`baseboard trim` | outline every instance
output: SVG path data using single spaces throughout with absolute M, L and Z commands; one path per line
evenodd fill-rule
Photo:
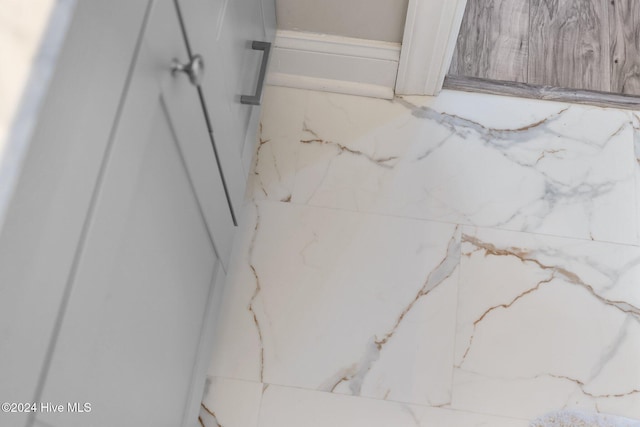
M 279 73 L 272 73 L 268 81 L 270 85 L 330 92 L 387 99 L 391 99 L 395 96 L 392 88 L 376 85 L 356 82 L 352 82 L 330 79 Z
M 389 99 L 393 97 L 401 48 L 401 44 L 303 32 L 279 30 L 277 33 L 271 60 L 267 83 L 273 85 L 351 94 Z

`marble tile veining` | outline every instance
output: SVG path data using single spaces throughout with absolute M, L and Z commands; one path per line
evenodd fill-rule
M 286 88 L 274 88 L 267 86 L 269 107 L 262 109 L 262 119 L 260 124 L 257 147 L 254 156 L 254 168 L 248 179 L 248 198 L 290 201 L 296 174 L 297 158 L 296 145 L 303 127 L 304 116 L 310 92 Z
M 633 126 L 631 113 L 610 109 L 447 91 L 443 91 L 438 98 L 408 97 L 387 101 L 324 93 L 309 93 L 301 131 L 277 142 L 283 156 L 259 156 L 257 169 L 284 168 L 290 172 L 284 177 L 264 176 L 261 182 L 262 198 L 285 200 L 295 203 L 507 229 L 615 242 L 638 244 L 637 203 L 633 149 Z M 290 120 L 299 121 L 299 106 L 295 118 L 283 112 L 276 122 L 291 128 Z M 272 189 L 292 188 L 289 195 Z
M 238 264 L 228 278 L 220 346 L 224 349 L 214 362 L 211 373 L 215 375 L 375 398 L 434 405 L 446 404 L 450 401 L 460 240 L 459 226 L 294 205 L 278 202 L 261 202 L 248 207 L 243 229 L 250 230 L 238 246 Z
M 250 395 L 246 425 L 265 427 L 312 426 L 524 427 L 543 414 L 564 409 L 640 418 L 640 116 L 637 112 L 446 91 L 436 98 L 406 97 L 388 101 L 291 89 L 268 87 L 248 197 L 228 274 L 211 377 L 221 378 L 205 401 L 217 418 L 215 396 L 227 398 L 224 427 L 239 425 L 233 407 Z
M 463 231 L 453 396 L 452 407 L 530 419 L 558 408 L 567 408 L 609 412 L 640 419 L 640 273 L 640 248 L 636 247 L 503 231 L 476 229 L 465 227 Z
M 202 427 L 257 427 L 259 412 L 264 384 L 223 378 L 209 378 L 205 395 L 202 402 L 198 421 Z

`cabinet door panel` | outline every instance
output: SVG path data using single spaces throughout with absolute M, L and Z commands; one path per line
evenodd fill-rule
M 160 0 L 153 5 L 125 102 L 99 184 L 89 226 L 72 280 L 72 287 L 41 400 L 54 403 L 91 402 L 91 413 L 41 413 L 38 418 L 51 425 L 78 426 L 167 426 L 194 425 L 197 417 L 193 402 L 200 399 L 209 357 L 207 350 L 211 325 L 214 289 L 224 277 L 218 254 L 227 233 L 233 228 L 197 93 L 184 76 L 171 76 L 171 61 L 174 57 L 185 61 L 187 55 L 173 3 Z
M 185 29 L 192 53 L 203 55 L 207 68 L 202 85 L 202 89 L 209 114 L 213 135 L 219 150 L 234 209 L 238 210 L 242 205 L 246 183 L 246 172 L 243 163 L 243 151 L 253 151 L 253 147 L 245 147 L 245 141 L 255 142 L 256 119 L 250 117 L 259 115 L 259 107 L 240 104 L 240 95 L 251 95 L 255 93 L 263 52 L 253 50 L 251 44 L 253 40 L 270 41 L 266 37 L 261 0 L 178 0 L 184 20 Z M 206 22 L 215 22 L 216 25 L 207 25 Z
M 267 40 L 270 41 L 274 41 L 277 27 L 276 16 L 276 6 L 274 0 L 261 0 L 263 23 Z
M 242 151 L 251 113 L 256 110 L 255 106 L 240 104 L 239 99 L 241 95 L 251 95 L 255 93 L 263 52 L 251 49 L 252 40 L 266 41 L 262 18 L 261 2 L 257 0 L 245 0 L 243 1 L 232 1 L 222 22 L 221 35 L 218 43 L 222 49 L 225 60 L 221 62 L 226 80 L 227 99 L 232 101 L 232 112 L 238 119 L 238 124 L 241 128 L 239 152 Z

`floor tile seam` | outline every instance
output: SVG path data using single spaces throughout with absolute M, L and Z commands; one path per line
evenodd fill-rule
M 256 380 L 244 378 L 243 377 L 223 375 L 213 374 L 209 373 L 208 375 L 207 373 L 207 378 L 213 380 L 219 379 L 224 380 L 229 380 L 248 384 L 257 385 L 262 384 L 262 385 L 266 384 L 257 379 Z
M 260 423 L 260 416 L 262 408 L 264 394 L 265 384 L 257 380 L 249 380 L 245 378 L 241 378 L 223 375 L 217 375 L 207 374 L 207 379 L 212 381 L 218 379 L 237 382 L 238 383 L 248 384 L 257 386 L 260 385 L 262 389 L 260 395 L 260 400 L 258 406 L 258 412 L 255 426 L 248 426 L 251 427 L 258 427 Z M 205 398 L 207 396 L 203 396 L 203 403 Z
M 475 415 L 494 416 L 507 419 L 512 419 L 522 421 L 528 421 L 528 419 L 489 413 L 478 412 L 454 408 L 450 406 L 437 405 L 435 406 L 422 403 L 409 402 L 396 400 L 376 398 L 368 396 L 354 395 L 343 393 L 332 392 L 315 388 L 300 386 L 271 382 L 264 382 L 264 392 L 271 386 L 294 390 L 313 392 L 331 395 L 338 397 L 344 397 L 352 399 L 357 399 L 372 402 L 385 402 L 396 405 L 410 406 L 428 409 L 441 409 L 446 411 L 450 411 Z
M 462 408 L 457 408 L 451 403 L 444 405 L 435 405 L 397 400 L 376 398 L 368 396 L 353 395 L 344 393 L 338 393 L 315 388 L 288 384 L 270 381 L 261 382 L 258 380 L 249 380 L 242 378 L 230 376 L 216 375 L 213 376 L 209 375 L 210 378 L 216 378 L 258 385 L 262 385 L 263 390 L 262 393 L 260 406 L 263 407 L 264 393 L 270 386 L 274 386 L 288 389 L 322 393 L 337 396 L 376 402 L 387 402 L 391 404 L 415 406 L 420 408 L 449 410 L 451 411 L 476 415 L 496 416 L 497 417 L 525 421 L 529 421 L 525 418 L 520 418 L 485 412 L 480 412 L 472 411 Z
M 620 246 L 624 247 L 640 249 L 640 242 L 636 243 L 630 243 L 610 240 L 592 239 L 584 237 L 580 237 L 531 231 L 521 230 L 491 226 L 476 225 L 472 224 L 426 218 L 422 218 L 414 216 L 393 214 L 370 211 L 364 211 L 340 207 L 319 205 L 289 201 L 285 202 L 273 199 L 255 199 L 244 204 L 247 205 L 253 203 L 262 204 L 260 203 L 272 204 L 289 205 L 299 207 L 306 207 L 315 209 L 350 213 L 382 218 L 396 219 L 415 222 L 439 224 L 461 227 L 462 230 L 471 228 L 476 229 L 515 233 L 541 237 L 546 237 L 588 243 Z M 639 195 L 636 195 L 637 200 Z

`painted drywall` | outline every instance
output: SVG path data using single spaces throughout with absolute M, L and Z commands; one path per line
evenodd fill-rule
M 276 10 L 279 29 L 314 32 L 351 37 L 400 43 L 402 39 L 407 8 L 408 0 L 276 0 Z
M 67 28 L 75 7 L 76 0 L 0 0 L 0 80 L 0 230 L 16 184 L 37 120 L 39 110 L 47 92 L 49 80 L 53 74 L 60 49 L 64 41 Z
M 0 0 L 0 50 L 1 54 L 0 59 L 0 157 L 12 121 L 31 71 L 31 67 L 39 47 L 42 36 L 46 28 L 50 14 L 54 4 L 54 0 Z

